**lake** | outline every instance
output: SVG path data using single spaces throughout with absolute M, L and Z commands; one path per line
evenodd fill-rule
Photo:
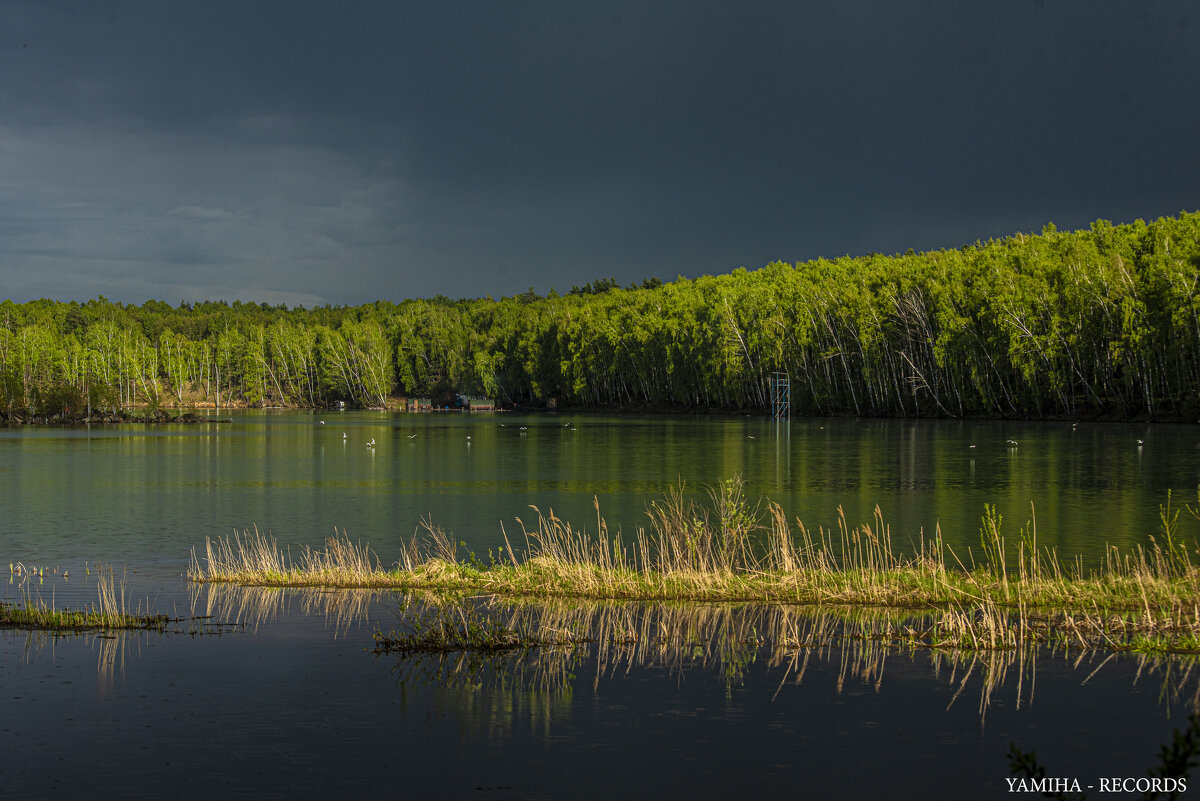
M 744 477 L 748 497 L 773 499 L 811 528 L 836 525 L 839 505 L 852 525 L 868 521 L 879 504 L 899 547 L 940 525 L 947 542 L 960 551 L 979 544 L 979 521 L 985 504 L 996 505 L 1013 537 L 1035 509 L 1039 541 L 1066 556 L 1097 556 L 1107 543 L 1127 547 L 1143 542 L 1158 527 L 1158 508 L 1173 489 L 1176 503 L 1195 500 L 1200 477 L 1200 430 L 1190 425 L 810 419 L 779 423 L 755 417 L 513 415 L 245 412 L 225 424 L 0 429 L 0 478 L 5 508 L 5 550 L 10 557 L 45 562 L 104 560 L 138 567 L 179 569 L 206 536 L 221 536 L 255 525 L 284 541 L 318 545 L 337 528 L 373 545 L 385 560 L 428 516 L 481 555 L 502 543 L 502 523 L 511 534 L 515 517 L 531 520 L 530 503 L 594 532 L 596 497 L 610 528 L 631 532 L 646 521 L 644 506 L 681 481 L 695 490 L 737 475 Z
M 1051 773 L 1094 784 L 1102 776 L 1143 776 L 1163 743 L 1197 705 L 1191 659 L 1051 651 L 984 659 L 835 643 L 789 653 L 717 634 L 680 648 L 591 650 L 539 660 L 468 664 L 373 653 L 372 631 L 398 623 L 395 596 L 188 587 L 183 577 L 193 546 L 255 525 L 287 543 L 318 545 L 336 528 L 370 544 L 386 563 L 427 516 L 482 557 L 536 517 L 530 503 L 594 532 L 597 500 L 610 528 L 629 534 L 645 521 L 645 505 L 682 481 L 692 490 L 740 474 L 750 498 L 768 497 L 810 527 L 836 525 L 839 504 L 852 524 L 869 521 L 878 503 L 900 548 L 939 527 L 957 554 L 977 547 L 983 504 L 996 504 L 1013 538 L 1035 506 L 1039 543 L 1094 562 L 1109 544 L 1133 548 L 1155 531 L 1167 492 L 1194 505 L 1200 476 L 1200 431 L 1190 425 L 810 419 L 779 423 L 755 417 L 244 412 L 221 424 L 0 429 L 0 559 L 70 570 L 35 582 L 9 580 L 0 598 L 73 605 L 92 601 L 99 564 L 112 567 L 131 601 L 182 618 L 171 633 L 59 638 L 0 631 L 0 782 L 11 797 L 128 798 L 169 792 L 180 798 L 392 797 L 516 798 L 797 796 L 931 798 L 1006 796 L 1008 743 L 1035 750 Z M 754 608 L 712 607 L 687 627 L 740 625 L 762 633 L 771 625 Z M 670 609 L 636 607 L 562 614 L 634 616 L 652 631 Z M 206 615 L 235 625 L 191 636 Z

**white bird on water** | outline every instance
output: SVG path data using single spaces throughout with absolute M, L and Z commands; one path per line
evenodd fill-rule
M 1016 441 L 1012 439 L 1008 439 L 1007 438 L 1006 443 L 1007 444 L 1014 447 L 1019 445 L 1020 444 Z
M 321 425 L 325 425 L 325 421 L 323 420 L 321 420 L 320 423 Z
M 408 435 L 408 438 L 412 439 L 416 438 L 417 434 L 413 433 L 415 434 Z

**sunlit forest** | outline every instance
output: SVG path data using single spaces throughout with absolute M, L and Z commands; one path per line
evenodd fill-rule
M 792 413 L 814 415 L 1084 417 L 1119 419 L 1195 419 L 1200 413 L 1200 212 L 1117 226 L 1100 220 L 1085 230 L 1063 233 L 1048 224 L 1039 235 L 1023 234 L 940 251 L 813 260 L 664 283 L 653 277 L 627 288 L 603 278 L 561 294 L 454 300 L 445 297 L 312 308 L 233 302 L 120 304 L 108 300 L 0 302 L 0 413 L 9 418 L 66 415 L 139 406 L 325 406 L 340 400 L 357 407 L 383 407 L 401 397 L 428 397 L 439 403 L 461 393 L 495 398 L 501 406 L 542 407 L 553 397 L 559 407 L 696 410 L 762 410 L 768 406 L 768 377 L 777 370 L 790 374 Z

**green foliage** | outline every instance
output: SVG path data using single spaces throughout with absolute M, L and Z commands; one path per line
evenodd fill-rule
M 87 394 L 90 404 L 93 409 L 114 409 L 119 405 L 120 400 L 114 388 L 106 384 L 100 383 L 92 383 L 87 388 Z
M 598 295 L 619 288 L 615 279 L 610 277 L 597 279 L 582 286 L 573 286 L 568 294 L 573 295 Z
M 1062 232 L 1049 223 L 1039 235 L 1018 234 L 953 250 L 815 260 L 664 283 L 652 277 L 623 290 L 612 278 L 601 278 L 562 296 L 529 291 L 502 300 L 437 298 L 307 309 L 236 302 L 118 304 L 101 297 L 84 303 L 0 302 L 0 402 L 6 410 L 28 407 L 52 385 L 111 386 L 119 405 L 202 402 L 316 406 L 340 399 L 359 406 L 383 406 L 391 393 L 438 397 L 481 393 L 519 406 L 557 398 L 561 406 L 765 409 L 767 376 L 780 369 L 791 373 L 792 405 L 799 413 L 901 416 L 1048 416 L 1193 419 L 1200 413 L 1200 212 L 1118 226 L 1102 220 L 1079 232 Z
M 69 384 L 57 383 L 43 390 L 36 391 L 37 399 L 36 406 L 38 413 L 50 416 L 60 416 L 63 420 L 84 417 L 87 403 L 84 394 L 76 387 Z

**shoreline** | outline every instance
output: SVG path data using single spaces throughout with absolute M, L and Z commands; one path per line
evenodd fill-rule
M 285 411 L 299 413 L 313 413 L 338 410 L 327 406 L 250 405 L 240 402 L 219 406 L 209 401 L 191 404 L 154 406 L 142 403 L 105 413 L 94 412 L 91 416 L 34 415 L 30 416 L 8 415 L 0 410 L 0 427 L 28 425 L 65 425 L 95 423 L 232 422 L 231 418 L 215 417 L 199 412 Z M 769 411 L 760 409 L 635 406 L 583 406 L 554 408 L 513 406 L 485 412 L 438 408 L 420 412 L 409 411 L 402 405 L 389 404 L 385 407 L 353 407 L 343 411 L 371 411 L 413 415 L 458 412 L 470 414 L 519 414 L 557 416 L 568 414 L 668 417 L 749 417 L 772 419 Z M 939 415 L 864 415 L 851 412 L 824 414 L 796 412 L 795 419 L 987 422 L 1038 422 L 1174 424 L 1200 424 L 1200 420 L 1185 415 L 1165 416 L 1075 415 L 1010 416 L 980 415 L 951 416 Z

